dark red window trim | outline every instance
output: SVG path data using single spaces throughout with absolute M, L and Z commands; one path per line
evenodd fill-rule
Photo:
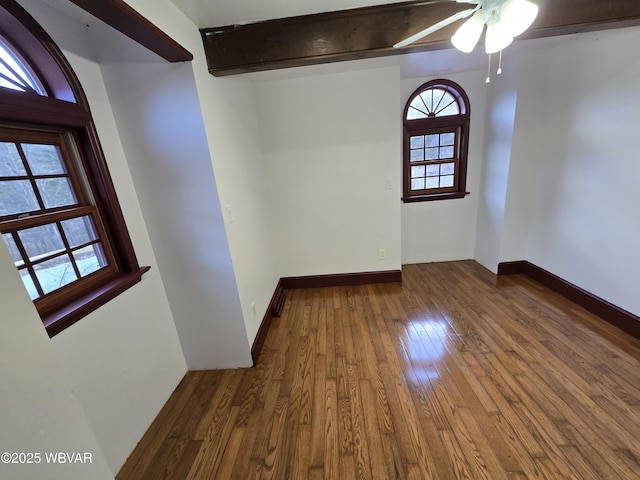
M 407 203 L 462 198 L 469 194 L 466 190 L 466 186 L 470 116 L 470 103 L 467 95 L 460 85 L 450 80 L 444 79 L 436 79 L 425 83 L 415 90 L 410 96 L 403 111 L 403 193 L 402 202 Z M 422 134 L 444 127 L 450 127 L 459 128 L 458 181 L 456 190 L 451 192 L 417 193 L 411 190 L 411 169 L 409 139 L 412 134 Z M 439 87 L 448 87 L 447 91 L 455 97 L 460 107 L 460 114 L 458 115 L 407 120 L 407 114 L 412 100 L 423 91 Z
M 113 279 L 90 292 L 77 298 L 63 307 L 49 314 L 42 317 L 43 323 L 50 337 L 54 336 L 83 318 L 108 302 L 131 287 L 140 282 L 143 274 L 149 271 L 150 267 L 140 267 L 137 271 L 128 273 L 121 274 Z
M 0 29 L 7 40 L 16 48 L 35 71 L 48 93 L 48 97 L 0 88 L 0 123 L 14 127 L 47 126 L 61 127 L 72 131 L 82 153 L 83 163 L 98 211 L 107 232 L 107 236 L 115 255 L 118 272 L 90 291 L 80 293 L 64 304 L 41 316 L 49 336 L 54 336 L 140 281 L 142 276 L 151 267 L 140 267 L 132 243 L 92 118 L 87 98 L 71 66 L 49 35 L 41 27 L 15 0 L 4 0 L 0 6 Z

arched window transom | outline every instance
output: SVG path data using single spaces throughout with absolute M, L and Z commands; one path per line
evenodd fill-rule
M 4 39 L 0 36 L 0 87 L 25 92 L 32 92 L 41 95 L 47 95 L 40 82 L 30 68 L 27 63 L 22 60 L 18 52 L 12 50 Z
M 426 118 L 439 117 L 453 115 L 459 115 L 461 112 L 460 106 L 457 99 L 448 91 L 448 87 L 443 88 L 434 87 L 426 90 L 420 93 L 414 97 L 409 106 L 406 119 L 409 120 L 421 118 Z

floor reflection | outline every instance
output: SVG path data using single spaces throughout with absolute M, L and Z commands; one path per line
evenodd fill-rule
M 441 363 L 446 358 L 448 333 L 450 327 L 448 322 L 441 315 L 437 317 L 424 317 L 417 319 L 411 319 L 405 326 L 405 335 L 400 338 L 404 348 L 406 358 L 410 366 L 415 379 L 419 382 L 428 381 L 440 378 Z

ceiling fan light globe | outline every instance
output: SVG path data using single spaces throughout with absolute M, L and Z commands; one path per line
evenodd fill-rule
M 518 36 L 528 29 L 536 18 L 539 9 L 537 5 L 527 0 L 506 0 L 506 2 L 502 5 L 500 13 L 501 22 L 504 22 L 508 29 L 509 33 L 512 37 Z
M 451 39 L 453 45 L 459 50 L 465 53 L 470 53 L 476 45 L 482 33 L 485 23 L 483 14 L 480 12 L 476 12 L 473 16 L 461 25 Z
M 513 40 L 508 28 L 506 28 L 503 20 L 487 26 L 487 32 L 485 38 L 485 52 L 488 54 L 499 52 L 511 44 Z

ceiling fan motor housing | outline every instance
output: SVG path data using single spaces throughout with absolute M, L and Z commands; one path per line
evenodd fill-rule
M 493 25 L 501 20 L 501 13 L 502 7 L 507 0 L 484 0 L 480 2 L 480 10 L 484 16 L 484 18 L 486 25 Z

